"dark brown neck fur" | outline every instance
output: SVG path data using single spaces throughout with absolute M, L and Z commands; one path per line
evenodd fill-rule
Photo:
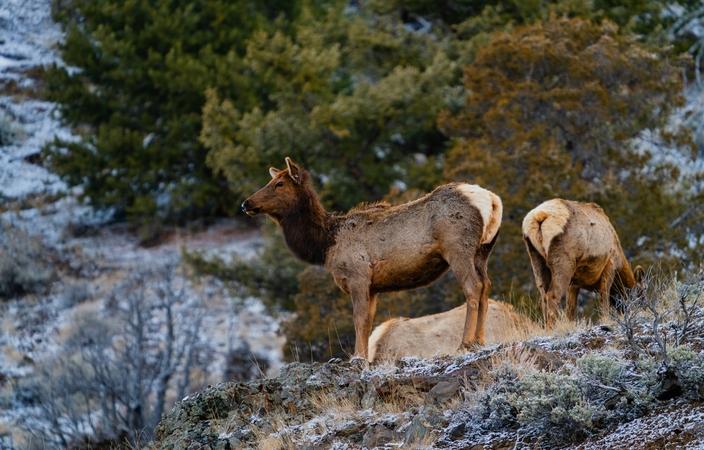
M 337 221 L 335 216 L 326 212 L 312 188 L 305 186 L 305 196 L 301 201 L 297 208 L 284 215 L 275 218 L 282 227 L 286 243 L 293 253 L 299 258 L 309 263 L 320 265 L 324 264 L 327 251 L 335 242 L 336 226 Z

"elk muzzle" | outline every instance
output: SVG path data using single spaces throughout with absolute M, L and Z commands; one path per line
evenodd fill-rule
M 253 216 L 259 213 L 260 209 L 259 207 L 254 206 L 250 200 L 246 199 L 241 205 L 241 211 L 250 216 Z

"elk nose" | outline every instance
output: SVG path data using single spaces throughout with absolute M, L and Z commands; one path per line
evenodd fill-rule
M 246 212 L 249 207 L 249 202 L 248 200 L 244 200 L 241 205 L 241 210 L 242 212 Z

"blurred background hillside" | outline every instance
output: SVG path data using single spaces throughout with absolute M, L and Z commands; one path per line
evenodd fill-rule
M 343 211 L 362 201 L 386 200 L 396 203 L 414 199 L 441 183 L 456 180 L 477 183 L 499 194 L 504 202 L 504 222 L 490 264 L 494 298 L 507 301 L 530 314 L 536 313 L 531 272 L 519 229 L 525 213 L 544 200 L 556 196 L 599 203 L 611 217 L 631 262 L 684 273 L 702 264 L 704 241 L 704 87 L 701 64 L 704 53 L 704 7 L 700 1 L 520 0 L 254 1 L 250 0 L 6 0 L 0 7 L 0 398 L 0 446 L 67 446 L 119 439 L 146 440 L 169 404 L 209 383 L 274 373 L 283 361 L 309 361 L 349 355 L 354 345 L 350 303 L 323 270 L 295 261 L 273 225 L 238 214 L 239 203 L 268 180 L 268 170 L 290 156 L 310 170 L 327 209 Z M 455 281 L 450 274 L 428 288 L 382 296 L 377 320 L 399 315 L 417 316 L 446 310 L 464 301 Z M 586 296 L 582 314 L 591 315 Z

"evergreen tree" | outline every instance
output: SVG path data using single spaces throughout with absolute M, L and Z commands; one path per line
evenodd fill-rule
M 205 89 L 214 85 L 242 106 L 259 102 L 255 79 L 249 75 L 242 61 L 247 39 L 256 30 L 274 26 L 274 17 L 283 17 L 275 26 L 281 29 L 285 18 L 294 14 L 297 4 L 285 1 L 274 2 L 209 0 L 173 0 L 156 2 L 145 0 L 109 0 L 97 2 L 89 0 L 71 0 L 55 2 L 55 15 L 66 26 L 67 36 L 60 50 L 67 67 L 53 66 L 46 74 L 49 98 L 59 103 L 64 120 L 81 134 L 78 142 L 55 141 L 45 149 L 53 168 L 72 185 L 81 185 L 84 197 L 94 206 L 115 208 L 117 215 L 149 220 L 153 218 L 176 220 L 219 214 L 233 207 L 234 203 L 221 194 L 225 187 L 205 165 L 206 151 L 198 140 Z
M 491 189 L 503 198 L 505 212 L 500 238 L 491 260 L 491 270 L 495 292 L 523 291 L 532 285 L 531 272 L 522 242 L 521 221 L 528 211 L 550 197 L 600 202 L 614 223 L 628 256 L 639 262 L 659 262 L 665 265 L 682 256 L 681 250 L 687 248 L 690 232 L 686 226 L 674 228 L 669 224 L 686 210 L 688 198 L 677 167 L 654 161 L 651 152 L 636 148 L 631 141 L 645 130 L 662 142 L 673 141 L 687 147 L 687 136 L 667 135 L 666 123 L 673 108 L 681 104 L 681 65 L 665 51 L 639 44 L 631 37 L 618 33 L 618 28 L 610 22 L 600 24 L 580 19 L 555 19 L 517 28 L 512 33 L 497 33 L 465 70 L 465 85 L 468 92 L 464 106 L 456 111 L 445 110 L 439 117 L 439 122 L 447 134 L 455 139 L 447 155 L 446 176 L 450 179 L 469 179 Z M 697 259 L 695 250 L 690 256 Z
M 352 12 L 341 2 L 318 19 L 309 14 L 301 14 L 290 36 L 280 32 L 258 32 L 250 39 L 244 65 L 268 92 L 266 101 L 250 109 L 218 90 L 209 91 L 205 109 L 202 141 L 209 149 L 208 162 L 216 171 L 225 175 L 235 193 L 246 195 L 266 180 L 268 166 L 281 162 L 288 154 L 312 169 L 320 185 L 323 200 L 332 208 L 348 208 L 359 202 L 382 198 L 396 181 L 426 189 L 439 180 L 440 172 L 437 158 L 444 150 L 444 139 L 435 125 L 436 114 L 457 96 L 457 88 L 461 89 L 458 65 L 447 57 L 448 43 L 442 37 L 414 32 L 394 17 L 374 15 L 363 9 Z M 423 161 L 423 169 L 418 169 L 418 161 Z

